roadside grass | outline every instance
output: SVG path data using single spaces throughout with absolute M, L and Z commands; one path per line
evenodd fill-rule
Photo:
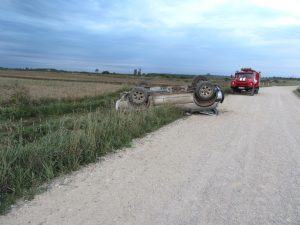
M 300 97 L 300 84 L 295 91 L 294 89 L 294 93 L 299 97 Z
M 37 102 L 31 99 L 31 98 L 27 91 L 22 89 L 15 92 L 12 96 L 10 100 L 6 105 L 0 106 L 0 120 L 17 120 L 23 118 L 35 118 L 46 117 L 52 115 L 61 115 L 69 113 L 80 113 L 84 112 L 93 111 L 97 108 L 110 108 L 114 104 L 114 100 L 119 96 L 122 91 L 126 90 L 126 87 L 116 92 L 109 93 L 98 96 L 79 98 L 81 99 L 65 99 L 59 100 L 47 99 L 41 100 Z
M 231 94 L 232 92 L 230 87 L 221 87 L 224 92 L 225 95 Z
M 111 109 L 99 109 L 95 112 L 83 114 L 84 115 L 65 116 L 59 119 L 58 126 L 53 126 L 49 122 L 48 127 L 43 136 L 34 138 L 32 142 L 24 142 L 22 135 L 16 139 L 10 136 L 6 137 L 2 144 L 0 152 L 0 213 L 5 213 L 16 200 L 21 197 L 29 198 L 37 191 L 39 186 L 53 178 L 77 169 L 81 166 L 98 160 L 101 156 L 121 148 L 130 146 L 132 139 L 140 137 L 165 125 L 183 116 L 183 111 L 171 106 L 152 108 L 143 112 L 135 112 L 121 113 Z

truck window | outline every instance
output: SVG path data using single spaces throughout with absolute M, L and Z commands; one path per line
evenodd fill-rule
M 254 77 L 252 73 L 250 74 L 236 74 L 237 78 L 253 78 Z

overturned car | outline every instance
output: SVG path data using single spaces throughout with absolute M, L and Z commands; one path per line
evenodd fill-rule
M 116 103 L 116 110 L 126 111 L 127 110 L 144 110 L 151 106 L 157 106 L 165 104 L 173 104 L 181 108 L 185 111 L 191 113 L 197 112 L 207 114 L 218 114 L 217 108 L 218 104 L 224 102 L 224 93 L 220 87 L 209 82 L 206 77 L 202 76 L 196 76 L 193 80 L 191 85 L 183 86 L 174 86 L 152 87 L 146 82 L 142 83 L 128 92 L 124 92 L 121 97 Z

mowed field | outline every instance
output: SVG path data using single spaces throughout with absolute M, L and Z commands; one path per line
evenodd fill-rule
M 0 77 L 0 94 L 3 101 L 7 101 L 17 88 L 23 87 L 24 89 L 28 90 L 28 93 L 33 100 L 48 99 L 77 99 L 82 97 L 102 95 L 102 94 L 114 92 L 121 89 L 124 86 L 119 84 L 101 83 L 96 83 L 88 82 L 90 83 L 81 82 L 49 80 L 40 80 L 30 79 L 12 78 Z
M 17 86 L 21 86 L 28 90 L 31 97 L 35 100 L 46 98 L 51 99 L 79 98 L 89 96 L 94 96 L 116 91 L 125 86 L 126 87 L 137 85 L 142 81 L 148 81 L 152 86 L 185 85 L 189 85 L 192 81 L 192 77 L 161 76 L 135 76 L 123 74 L 108 74 L 84 73 L 58 72 L 14 70 L 0 70 L 0 100 L 6 100 L 12 93 Z M 261 86 L 265 87 L 274 86 L 291 86 L 296 85 L 300 82 L 295 79 L 272 79 L 261 80 Z M 230 77 L 225 77 L 207 76 L 211 82 L 219 85 L 228 92 L 230 88 Z
M 135 85 L 140 81 L 145 79 L 150 81 L 154 85 L 183 85 L 191 82 L 191 78 L 177 78 L 151 77 L 135 76 L 127 75 L 109 74 L 109 75 L 90 73 L 80 73 L 62 72 L 30 71 L 8 70 L 0 70 L 0 77 L 15 78 L 29 79 L 42 80 L 53 80 L 64 81 L 85 82 L 89 82 L 96 83 L 94 82 L 105 83 L 117 84 L 124 85 Z
M 18 92 L 24 92 L 34 101 L 49 99 L 55 100 L 68 99 L 76 99 L 91 96 L 98 96 L 103 94 L 115 92 L 125 87 L 128 87 L 136 85 L 140 82 L 146 80 L 152 85 L 156 86 L 160 85 L 164 86 L 169 85 L 186 85 L 191 83 L 192 78 L 174 78 L 133 76 L 125 75 L 116 75 L 112 74 L 108 75 L 98 74 L 90 74 L 59 72 L 51 72 L 8 70 L 0 70 L 0 104 L 10 101 L 11 96 Z

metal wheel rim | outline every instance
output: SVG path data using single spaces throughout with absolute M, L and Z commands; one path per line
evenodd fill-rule
M 132 99 L 134 103 L 138 103 L 139 104 L 144 102 L 145 96 L 144 92 L 140 91 L 135 91 L 132 95 Z
M 206 85 L 204 85 L 199 91 L 199 95 L 206 98 L 212 96 L 213 92 L 213 89 L 210 87 Z

